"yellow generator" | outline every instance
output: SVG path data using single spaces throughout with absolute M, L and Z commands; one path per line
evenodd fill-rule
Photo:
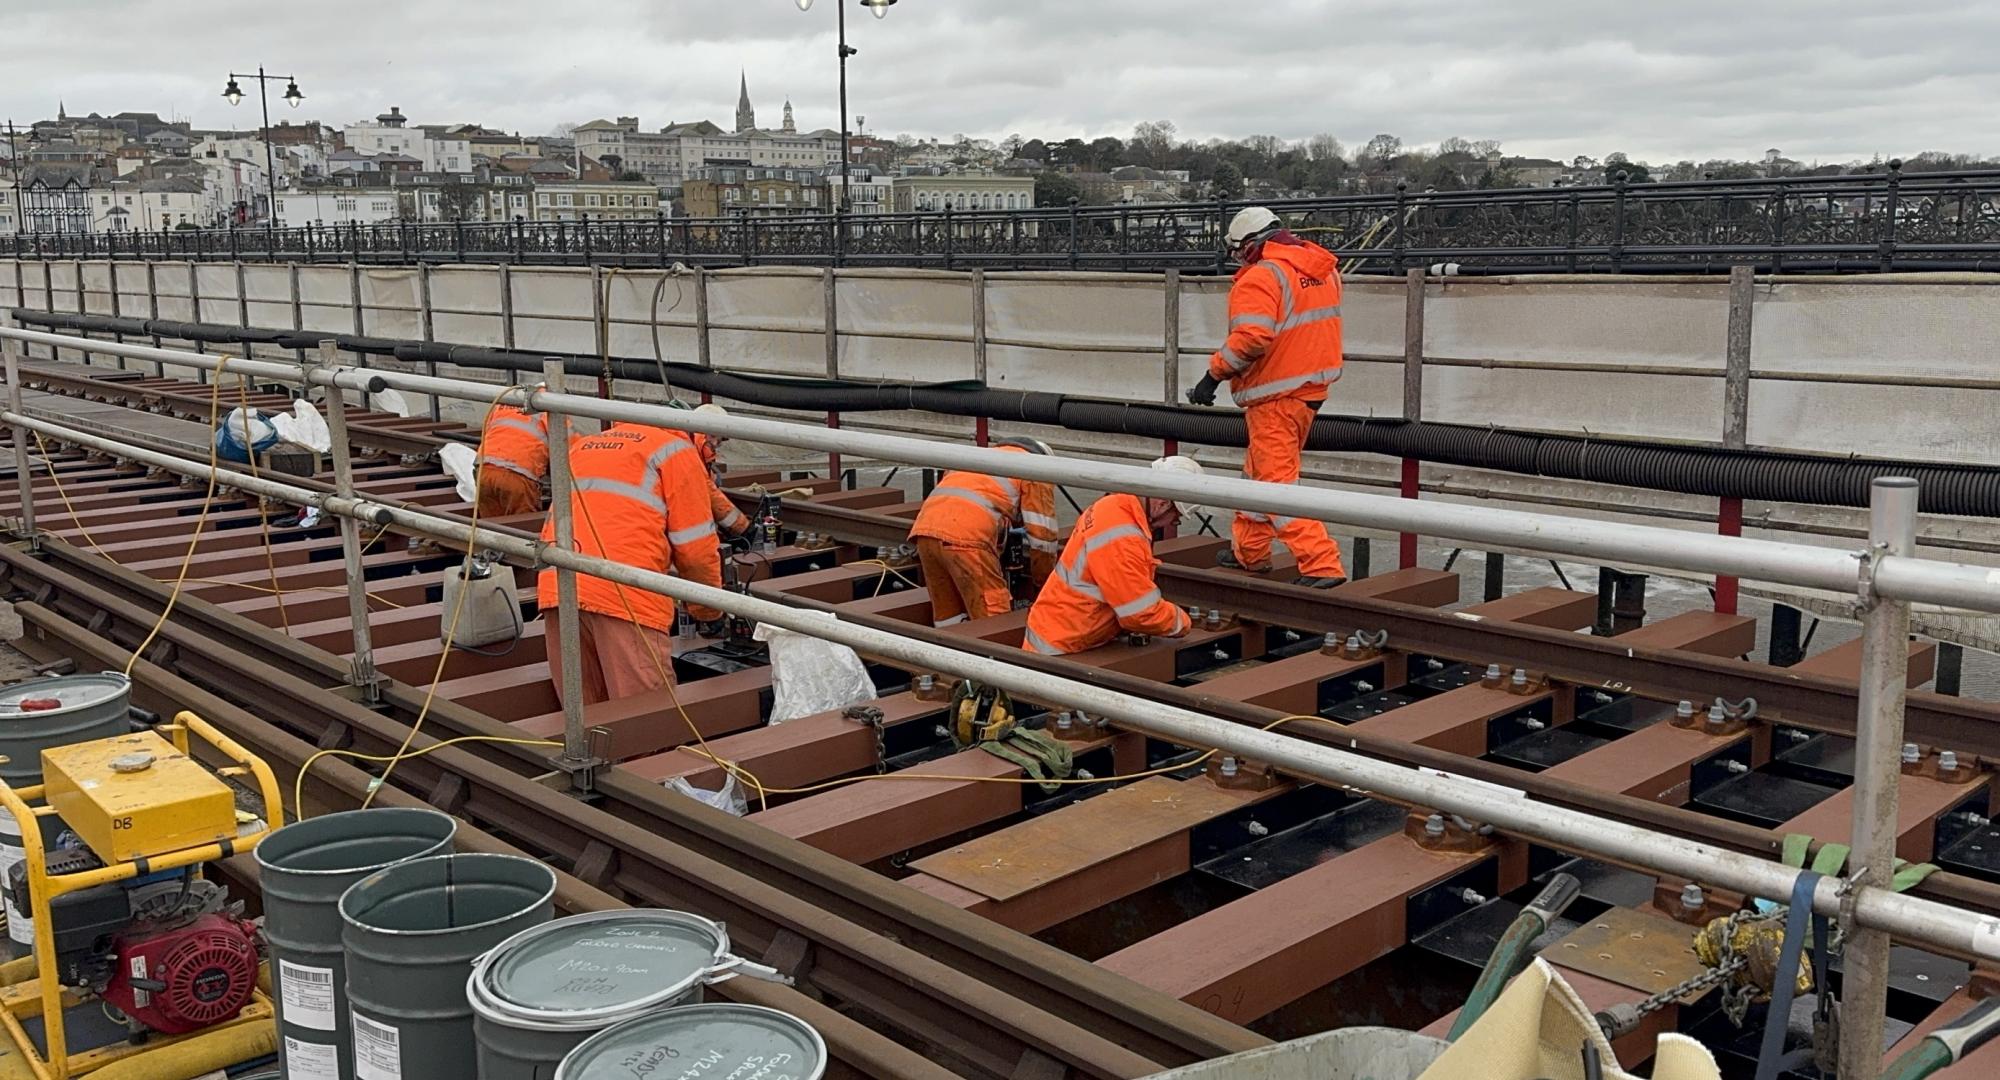
M 16 822 L 25 858 L 8 870 L 4 884 L 16 909 L 32 916 L 33 955 L 0 967 L 1 1080 L 62 1080 L 87 1074 L 160 1080 L 192 1076 L 273 1052 L 272 1003 L 259 986 L 262 946 L 258 929 L 218 883 L 201 875 L 202 864 L 250 850 L 269 830 L 265 822 L 237 810 L 235 790 L 190 755 L 192 736 L 232 763 L 219 772 L 253 781 L 269 814 L 283 806 L 270 768 L 203 720 L 185 711 L 157 729 L 43 749 L 41 786 L 15 788 L 0 782 L 0 801 Z

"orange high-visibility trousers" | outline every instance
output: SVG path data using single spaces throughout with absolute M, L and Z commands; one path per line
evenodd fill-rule
M 578 623 L 584 705 L 635 696 L 668 685 L 661 677 L 672 680 L 672 637 L 657 630 L 621 619 L 589 611 L 580 611 Z M 559 700 L 562 692 L 559 612 L 553 609 L 546 611 L 545 646 L 552 680 Z
M 1295 485 L 1301 473 L 1301 454 L 1319 403 L 1280 397 L 1253 405 L 1244 411 L 1249 434 L 1242 472 L 1247 479 Z M 1273 538 L 1280 539 L 1293 554 L 1299 574 L 1314 577 L 1346 577 L 1339 548 L 1321 521 L 1280 517 L 1247 511 L 1238 511 L 1232 525 L 1233 550 L 1238 561 L 1246 567 L 1268 566 Z
M 481 518 L 518 516 L 539 513 L 541 509 L 541 483 L 508 468 L 490 464 L 481 464 L 478 481 L 479 494 L 478 508 Z
M 950 543 L 928 537 L 917 537 L 915 544 L 932 608 L 934 625 L 940 626 L 1007 613 L 1013 609 L 1013 597 L 996 552 L 986 545 Z

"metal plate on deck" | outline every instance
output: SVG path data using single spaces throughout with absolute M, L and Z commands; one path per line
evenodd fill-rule
M 1610 908 L 1541 952 L 1542 957 L 1555 964 L 1590 974 L 1649 996 L 1673 987 L 1707 970 L 1692 950 L 1692 940 L 1696 928 L 1632 908 Z M 1699 998 L 1697 992 L 1685 1000 Z

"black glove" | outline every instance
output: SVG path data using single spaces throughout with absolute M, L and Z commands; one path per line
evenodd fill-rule
M 1216 391 L 1219 382 L 1211 375 L 1205 374 L 1196 385 L 1187 392 L 1186 397 L 1190 403 L 1199 406 L 1211 406 L 1215 403 Z
M 708 639 L 716 639 L 722 637 L 725 629 L 725 621 L 721 619 L 696 622 L 696 632 L 700 637 Z

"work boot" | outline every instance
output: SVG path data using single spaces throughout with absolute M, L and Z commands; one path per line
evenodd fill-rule
M 1345 584 L 1348 579 L 1343 575 L 1327 576 L 1323 577 L 1304 575 L 1294 580 L 1292 584 L 1315 589 L 1329 589 Z
M 1269 573 L 1273 567 L 1269 563 L 1253 567 L 1246 566 L 1239 562 L 1232 548 L 1225 548 L 1216 555 L 1216 562 L 1219 567 L 1234 570 L 1242 570 L 1257 574 Z

